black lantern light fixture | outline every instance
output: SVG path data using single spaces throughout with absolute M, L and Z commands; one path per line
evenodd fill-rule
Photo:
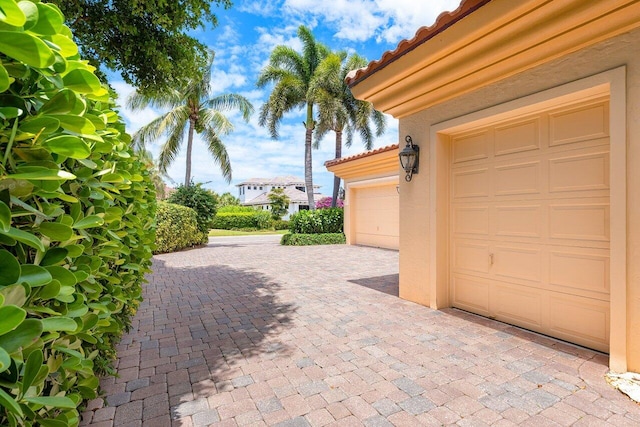
M 405 138 L 406 144 L 405 148 L 399 153 L 400 164 L 406 173 L 405 180 L 409 183 L 412 179 L 412 175 L 418 173 L 419 159 L 419 147 L 413 144 L 411 136 L 407 135 Z

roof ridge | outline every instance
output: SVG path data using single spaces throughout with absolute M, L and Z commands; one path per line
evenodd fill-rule
M 444 11 L 439 15 L 431 26 L 422 26 L 416 32 L 413 38 L 401 40 L 395 49 L 384 52 L 379 60 L 373 60 L 366 66 L 362 68 L 350 71 L 345 79 L 348 86 L 352 87 L 372 74 L 385 67 L 416 48 L 420 45 L 432 38 L 479 8 L 492 0 L 462 0 L 458 8 L 453 11 Z

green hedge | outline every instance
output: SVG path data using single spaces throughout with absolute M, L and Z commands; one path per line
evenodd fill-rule
M 130 148 L 130 139 L 107 91 L 93 73 L 94 69 L 78 57 L 77 48 L 58 8 L 51 4 L 25 1 L 1 0 L 0 91 L 0 425 L 78 426 L 82 401 L 97 397 L 99 375 L 112 372 L 111 363 L 115 356 L 115 344 L 127 329 L 140 301 L 143 276 L 149 269 L 154 240 L 155 193 L 147 172 Z
M 156 217 L 156 246 L 155 253 L 164 253 L 171 252 L 208 242 L 208 236 L 200 231 L 198 227 L 197 214 L 193 209 L 181 205 L 164 202 L 159 202 Z
M 339 244 L 345 244 L 346 240 L 345 235 L 342 233 L 307 234 L 295 234 L 289 233 L 282 236 L 281 241 L 281 245 L 297 246 L 316 245 Z
M 272 220 L 272 222 L 271 227 L 275 230 L 287 230 L 291 227 L 289 221 L 285 220 Z
M 220 213 L 240 213 L 238 212 L 252 213 L 257 211 L 256 209 L 250 206 L 232 205 L 228 205 L 226 206 L 220 207 L 217 212 Z
M 217 229 L 224 229 L 228 230 L 253 228 L 258 230 L 271 228 L 271 216 L 269 212 L 265 211 L 252 210 L 249 212 L 218 212 L 212 222 L 212 228 Z
M 344 212 L 342 208 L 330 208 L 311 211 L 307 210 L 300 211 L 294 214 L 290 219 L 290 232 L 296 234 L 311 234 L 334 233 L 343 233 Z

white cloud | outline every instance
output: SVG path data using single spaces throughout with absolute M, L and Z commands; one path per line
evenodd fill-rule
M 334 38 L 355 41 L 363 41 L 374 38 L 379 41 L 391 43 L 396 43 L 405 38 L 411 38 L 419 27 L 432 25 L 439 14 L 443 11 L 457 9 L 460 0 L 434 0 L 418 2 L 414 0 L 336 0 L 330 1 L 302 0 L 284 0 L 283 9 L 296 17 L 313 17 L 335 29 Z

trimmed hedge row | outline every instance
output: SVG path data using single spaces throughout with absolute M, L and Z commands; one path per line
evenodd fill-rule
M 156 246 L 155 253 L 165 253 L 179 250 L 201 244 L 206 242 L 208 238 L 207 234 L 201 232 L 198 227 L 197 214 L 194 210 L 188 207 L 176 204 L 165 202 L 159 202 L 156 217 Z
M 252 210 L 251 212 L 218 212 L 211 223 L 212 228 L 217 229 L 224 229 L 228 230 L 237 229 L 248 229 L 252 228 L 260 230 L 263 229 L 267 229 L 271 227 L 271 216 L 269 212 L 265 211 Z
M 332 233 L 343 233 L 344 212 L 342 208 L 330 208 L 328 209 L 322 209 L 313 211 L 307 210 L 300 211 L 294 214 L 290 219 L 290 232 L 296 234 L 309 234 Z
M 297 246 L 314 245 L 343 244 L 347 243 L 344 233 L 334 233 L 312 234 L 295 234 L 289 233 L 282 236 L 281 241 L 281 245 Z
M 114 372 L 110 365 L 115 356 L 115 344 L 127 329 L 140 301 L 143 276 L 149 269 L 154 240 L 155 192 L 148 173 L 132 151 L 124 123 L 113 108 L 114 103 L 93 72 L 94 68 L 78 57 L 77 48 L 57 6 L 41 2 L 2 0 L 0 18 L 2 29 L 0 48 L 0 426 L 78 426 L 82 401 L 97 397 L 99 375 Z

